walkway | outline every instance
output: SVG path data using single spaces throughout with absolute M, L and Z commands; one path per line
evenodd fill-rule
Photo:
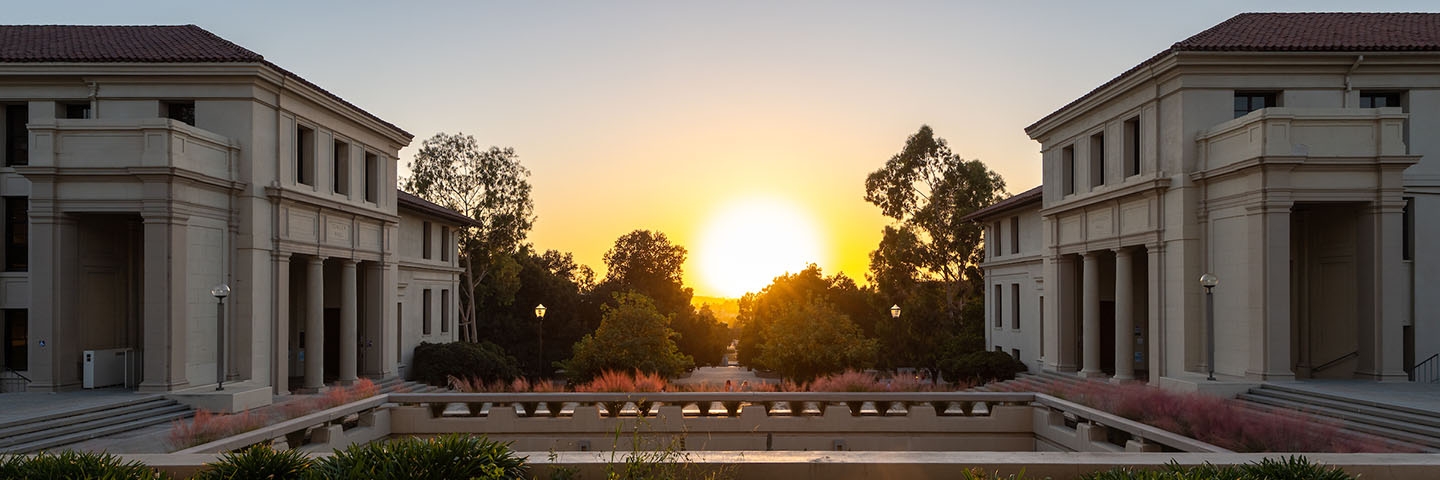
M 1440 416 L 1440 383 L 1380 382 L 1361 380 L 1306 380 L 1291 382 L 1270 382 L 1274 384 L 1298 390 L 1333 396 L 1339 396 L 1379 405 L 1389 405 L 1428 412 Z

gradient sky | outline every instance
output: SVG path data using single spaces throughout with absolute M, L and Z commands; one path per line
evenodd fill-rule
M 605 2 L 187 1 L 85 2 L 50 0 L 6 4 L 3 23 L 60 24 L 196 24 L 258 53 L 416 135 L 413 146 L 402 151 L 402 167 L 422 140 L 442 131 L 472 134 L 483 144 L 514 147 L 530 171 L 538 220 L 529 239 L 539 248 L 566 251 L 603 274 L 602 256 L 618 237 L 634 229 L 657 229 L 691 250 L 686 282 L 700 295 L 731 294 L 707 282 L 696 260 L 707 220 L 734 203 L 757 197 L 777 199 L 808 215 L 823 244 L 813 260 L 828 273 L 841 272 L 862 281 L 885 219 L 863 199 L 863 177 L 883 164 L 921 124 L 930 124 L 962 158 L 982 160 L 1005 178 L 1013 194 L 1040 183 L 1039 145 L 1026 137 L 1022 128 L 1174 43 L 1243 11 L 1436 11 L 1436 2 L 925 2 Z

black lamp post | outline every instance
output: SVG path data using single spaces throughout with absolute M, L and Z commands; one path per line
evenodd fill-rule
M 547 308 L 542 304 L 538 304 L 534 311 L 537 319 L 537 332 L 538 342 L 537 365 L 537 376 L 543 377 L 544 368 L 543 363 L 543 321 Z
M 1218 277 L 1207 272 L 1200 277 L 1200 282 L 1206 291 L 1206 312 L 1207 334 L 1207 354 L 1208 376 L 1207 380 L 1214 381 L 1215 359 L 1215 330 L 1214 317 L 1213 288 L 1217 286 L 1219 282 Z
M 216 351 L 217 391 L 222 391 L 225 374 L 225 345 L 224 300 L 231 292 L 230 287 L 224 283 L 222 283 L 212 288 L 210 292 L 217 300 L 217 349 Z

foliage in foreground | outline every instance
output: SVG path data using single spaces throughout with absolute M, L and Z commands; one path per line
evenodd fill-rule
M 441 343 L 435 344 L 424 342 L 415 347 L 411 371 L 412 380 L 435 386 L 445 386 L 449 377 L 464 378 L 479 378 L 487 381 L 496 380 L 508 381 L 520 376 L 521 372 L 516 359 L 506 353 L 502 347 L 493 343 L 487 341 L 478 343 L 462 342 Z
M 303 478 L 314 463 L 309 455 L 298 450 L 277 451 L 265 443 L 242 450 L 223 454 L 216 462 L 211 464 L 191 479 L 202 480 L 261 479 L 279 480 Z
M 1218 467 L 1207 463 L 1202 465 L 1183 466 L 1173 461 L 1160 470 L 1146 470 L 1129 467 L 1122 467 L 1106 471 L 1084 475 L 1082 478 L 1088 480 L 1249 480 L 1253 479 L 1276 480 L 1347 480 L 1355 478 L 1336 467 L 1327 467 L 1310 461 L 1304 457 L 1292 456 L 1279 459 L 1266 458 L 1257 463 Z
M 508 444 L 490 441 L 486 437 L 455 434 L 449 434 L 429 439 L 409 438 L 351 446 L 343 450 L 337 450 L 332 456 L 316 461 L 311 470 L 310 478 L 323 479 L 348 479 L 355 478 L 378 479 L 509 479 L 524 478 L 526 467 L 524 459 L 516 456 Z
M 44 452 L 28 456 L 13 456 L 6 458 L 0 457 L 0 478 L 69 479 L 100 479 L 113 480 L 166 479 L 171 478 L 137 461 L 124 462 L 114 454 L 70 451 L 58 453 Z

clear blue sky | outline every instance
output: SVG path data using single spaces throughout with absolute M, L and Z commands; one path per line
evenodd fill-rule
M 810 216 L 822 244 L 810 260 L 862 280 L 884 219 L 863 198 L 863 176 L 883 164 L 921 124 L 929 124 L 964 158 L 980 158 L 1005 177 L 1013 194 L 1039 183 L 1038 145 L 1024 136 L 1023 127 L 1177 41 L 1243 11 L 1436 11 L 1437 2 L 1018 2 L 786 2 L 764 1 L 686 2 L 194 1 L 79 2 L 53 0 L 6 4 L 4 23 L 85 24 L 196 24 L 245 47 L 417 135 L 414 145 L 440 131 L 471 133 L 483 143 L 515 147 L 531 171 L 539 220 L 530 239 L 540 248 L 574 252 L 578 260 L 602 270 L 601 256 L 617 237 L 635 228 L 661 229 L 696 255 L 709 219 L 733 203 L 766 197 Z M 692 263 L 686 268 L 699 294 L 728 294 Z

